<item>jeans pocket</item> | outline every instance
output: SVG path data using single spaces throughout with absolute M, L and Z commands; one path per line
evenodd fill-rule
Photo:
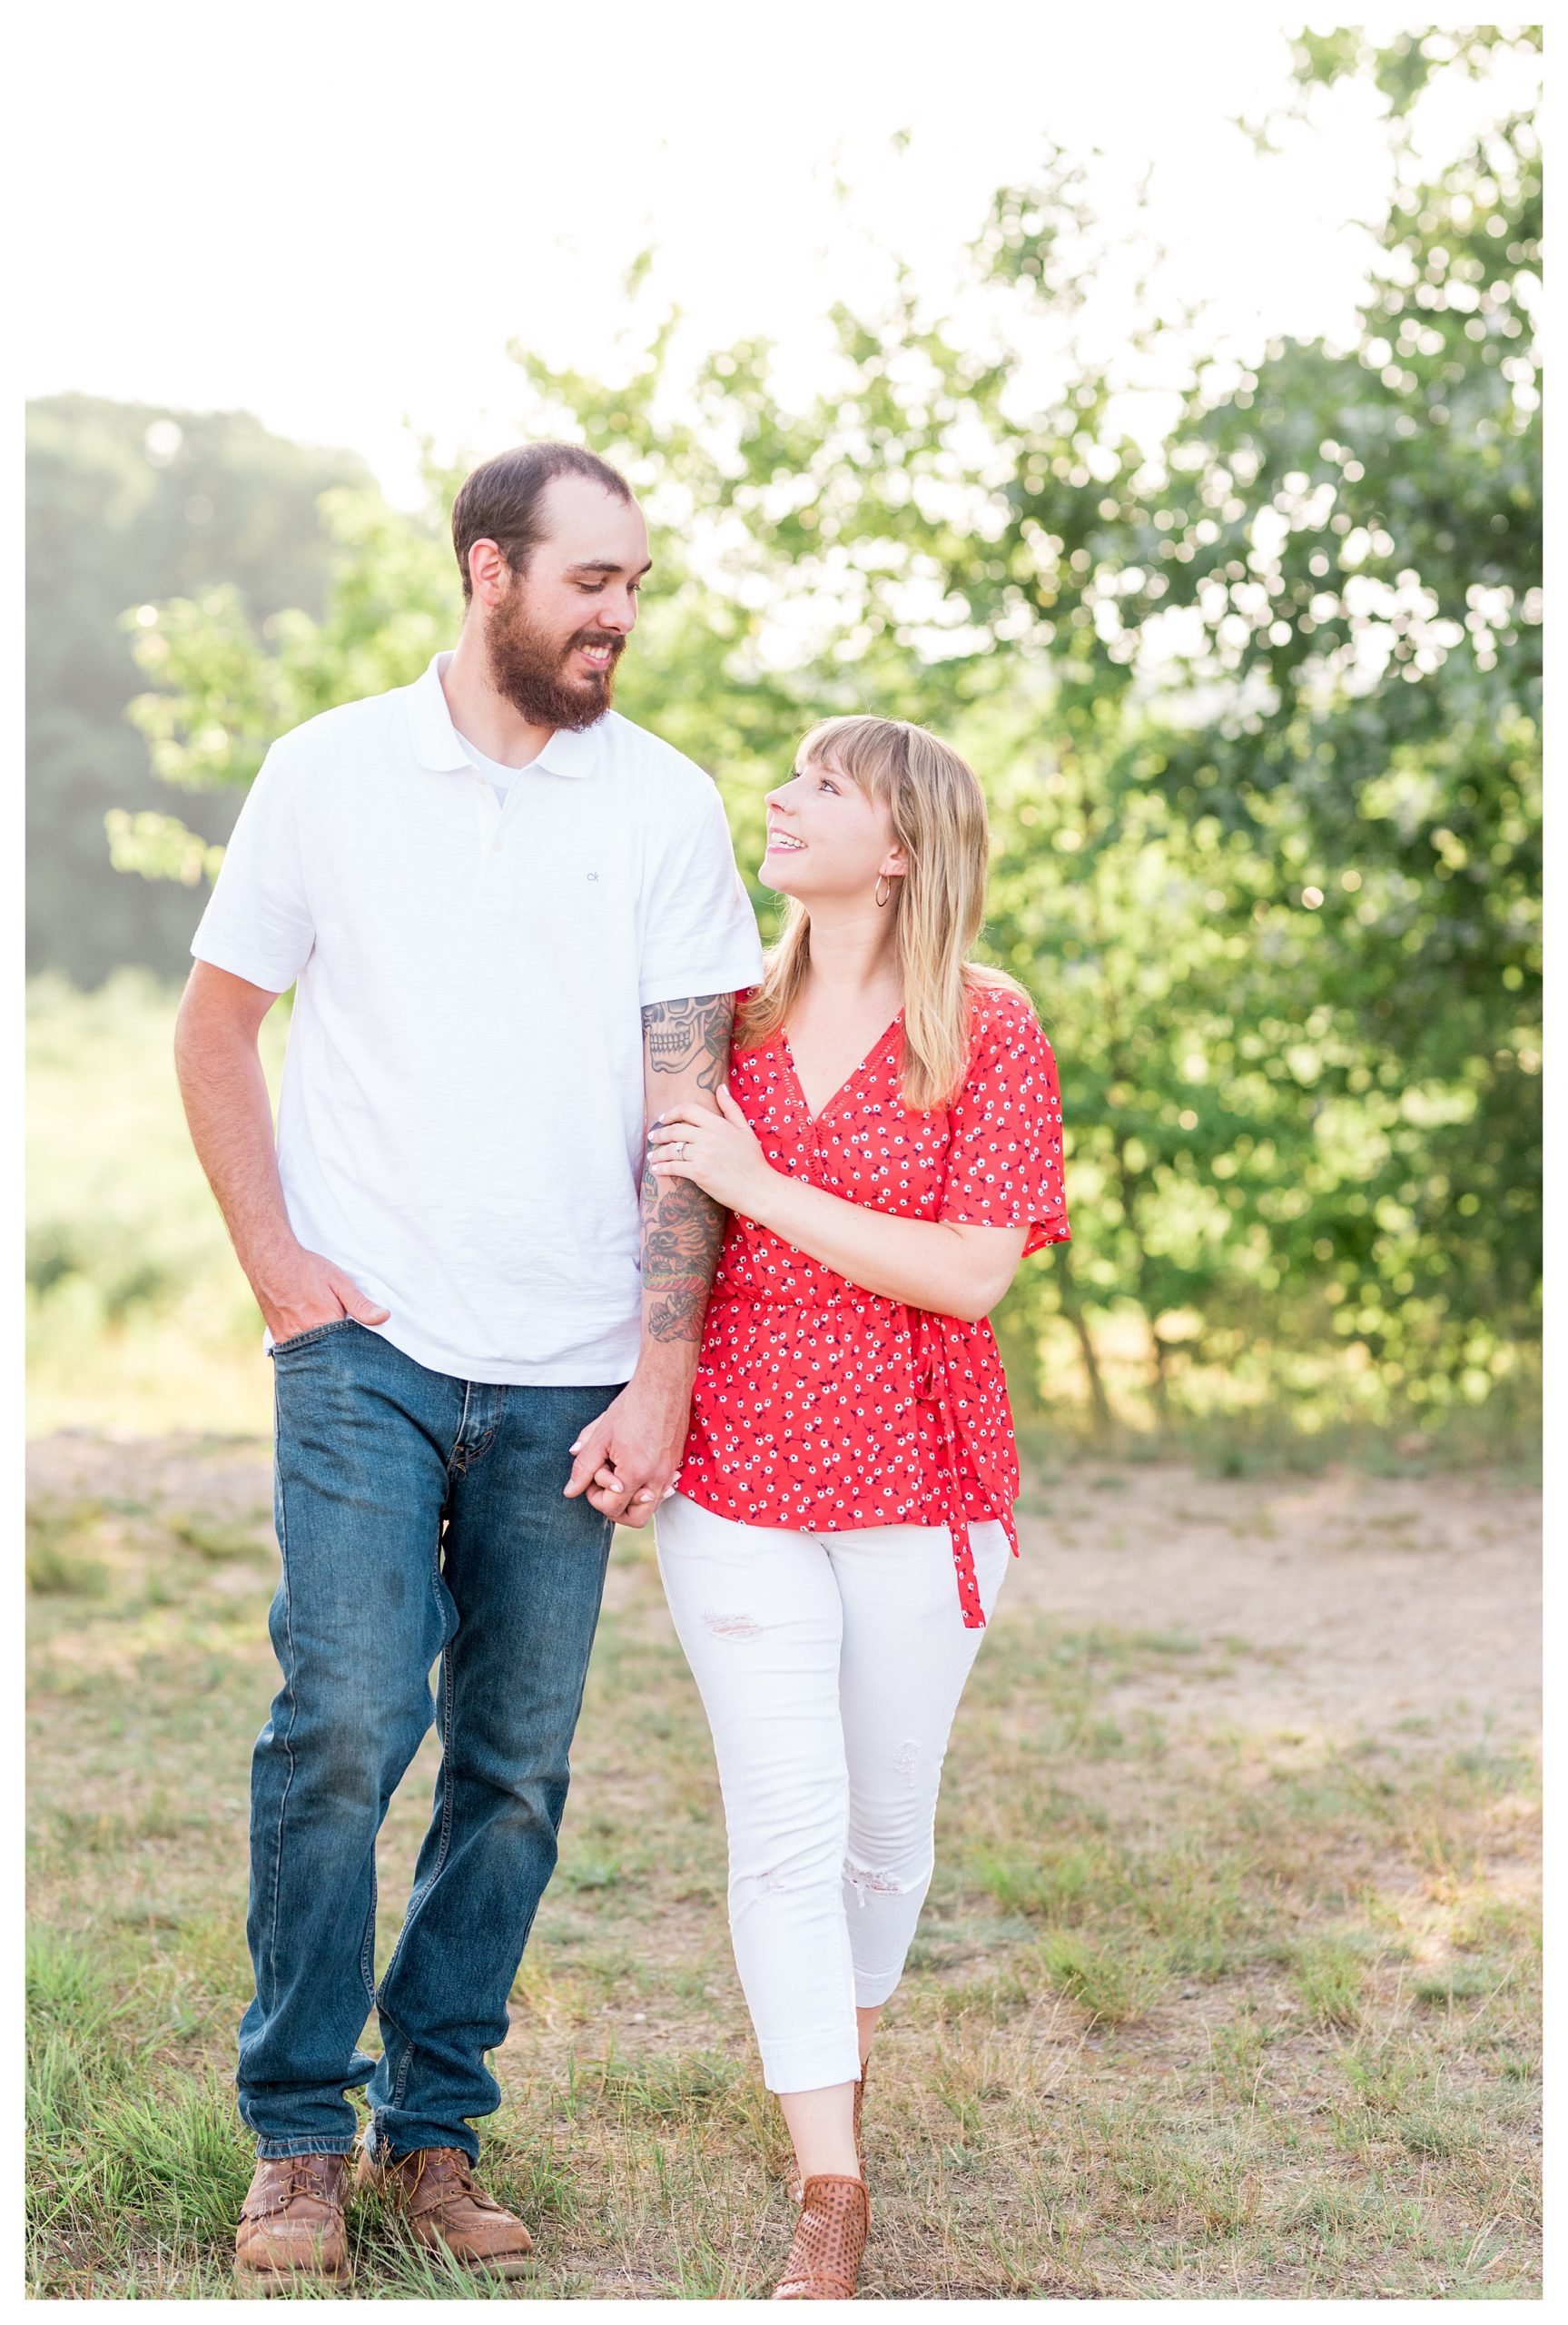
M 281 1342 L 273 1342 L 269 1353 L 275 1359 L 345 1331 L 360 1329 L 356 1320 L 347 1315 L 294 1335 Z

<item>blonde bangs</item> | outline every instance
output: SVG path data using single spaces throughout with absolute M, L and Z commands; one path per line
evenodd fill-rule
M 823 721 L 805 737 L 796 758 L 803 767 L 830 753 L 836 767 L 868 796 L 886 805 L 908 867 L 891 901 L 904 997 L 901 1090 L 906 1107 L 921 1112 L 950 1103 L 962 1085 L 969 1054 L 971 992 L 978 985 L 1013 985 L 1012 979 L 967 962 L 983 919 L 989 844 L 985 800 L 978 779 L 964 759 L 925 729 L 898 721 L 851 715 Z M 786 1025 L 810 965 L 810 921 L 807 908 L 790 898 L 779 940 L 765 957 L 763 983 L 742 1010 L 736 1040 L 743 1050 L 761 1047 Z

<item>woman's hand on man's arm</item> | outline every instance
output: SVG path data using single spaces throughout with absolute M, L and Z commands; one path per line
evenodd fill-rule
M 759 1217 L 755 1203 L 766 1200 L 768 1183 L 781 1175 L 773 1170 L 743 1113 L 725 1084 L 716 1088 L 717 1115 L 685 1104 L 670 1107 L 653 1123 L 648 1133 L 649 1167 L 660 1180 L 683 1178 L 695 1183 L 725 1210 Z
M 641 1183 L 642 1339 L 633 1380 L 578 1439 L 566 1495 L 584 1494 L 600 1514 L 636 1528 L 645 1524 L 676 1473 L 686 1435 L 691 1394 L 707 1299 L 725 1226 L 724 1208 L 698 1185 L 656 1177 L 646 1152 Z M 654 1002 L 643 1008 L 646 1114 L 670 1104 L 685 1106 L 704 1121 L 715 1120 L 713 1093 L 728 1064 L 735 995 L 726 992 Z
M 683 1107 L 667 1109 L 649 1133 L 650 1168 L 656 1176 L 690 1179 L 731 1211 L 754 1219 L 800 1250 L 872 1293 L 973 1321 L 991 1312 L 1010 1286 L 1023 1252 L 1027 1228 L 906 1219 L 833 1194 L 773 1169 L 726 1087 L 717 1091 L 721 1117 Z

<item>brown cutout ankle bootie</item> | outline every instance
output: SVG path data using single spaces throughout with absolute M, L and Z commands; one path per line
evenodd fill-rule
M 775 2300 L 845 2300 L 854 2298 L 869 2228 L 869 2199 L 863 2180 L 836 2175 L 819 2175 L 806 2179 L 802 2196 L 802 2207 L 784 2272 L 772 2298 Z

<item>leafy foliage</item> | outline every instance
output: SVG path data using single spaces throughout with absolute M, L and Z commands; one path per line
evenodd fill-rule
M 180 803 L 154 773 L 123 712 L 139 682 L 123 618 L 127 607 L 182 593 L 199 604 L 225 584 L 242 590 L 253 619 L 263 624 L 281 607 L 320 607 L 327 573 L 315 503 L 323 488 L 364 478 L 358 460 L 278 440 L 245 414 L 193 414 L 75 394 L 33 401 L 26 411 L 27 596 L 27 955 L 30 971 L 56 970 L 88 986 L 129 961 L 174 972 L 187 957 L 192 900 L 176 886 L 114 878 L 104 848 L 105 812 L 125 816 L 145 848 L 156 834 L 162 877 L 193 885 L 231 826 L 238 800 L 220 793 L 196 809 L 194 835 L 174 813 Z
M 1425 183 L 1411 134 L 1428 82 L 1528 56 L 1537 37 L 1483 27 L 1374 44 L 1363 34 L 1304 35 L 1294 49 L 1297 107 L 1330 102 L 1341 78 L 1369 78 L 1385 97 L 1397 184 L 1354 348 L 1277 341 L 1251 370 L 1199 361 L 1157 446 L 1132 433 L 1127 393 L 1164 361 L 1171 322 L 1150 273 L 1133 343 L 1104 358 L 1080 330 L 1109 254 L 1079 171 L 1058 152 L 1033 184 L 1001 190 L 974 247 L 994 343 L 979 347 L 926 317 L 906 276 L 881 315 L 835 312 L 836 374 L 804 411 L 780 403 L 765 343 L 711 355 L 671 416 L 670 319 L 644 337 L 617 382 L 554 371 L 520 351 L 538 430 L 577 436 L 626 471 L 650 512 L 658 588 L 622 683 L 621 705 L 715 770 L 745 861 L 754 859 L 763 796 L 805 726 L 827 711 L 869 707 L 940 726 L 982 769 L 997 840 L 988 946 L 1032 991 L 1061 1057 L 1077 1243 L 1021 1280 L 1000 1320 L 1016 1372 L 1043 1387 L 1064 1345 L 1075 1350 L 1102 1420 L 1133 1384 L 1157 1405 L 1244 1399 L 1271 1385 L 1382 1413 L 1484 1398 L 1518 1368 L 1535 1327 L 1539 1228 L 1540 446 L 1532 322 L 1539 286 L 1540 161 L 1529 117 L 1511 110 Z M 455 480 L 432 474 L 429 521 L 395 519 L 365 491 L 327 497 L 335 580 L 324 618 L 279 618 L 263 638 L 236 596 L 167 606 L 137 647 L 156 689 L 135 707 L 163 777 L 193 787 L 249 779 L 270 735 L 326 704 L 413 677 L 459 610 L 440 523 Z

